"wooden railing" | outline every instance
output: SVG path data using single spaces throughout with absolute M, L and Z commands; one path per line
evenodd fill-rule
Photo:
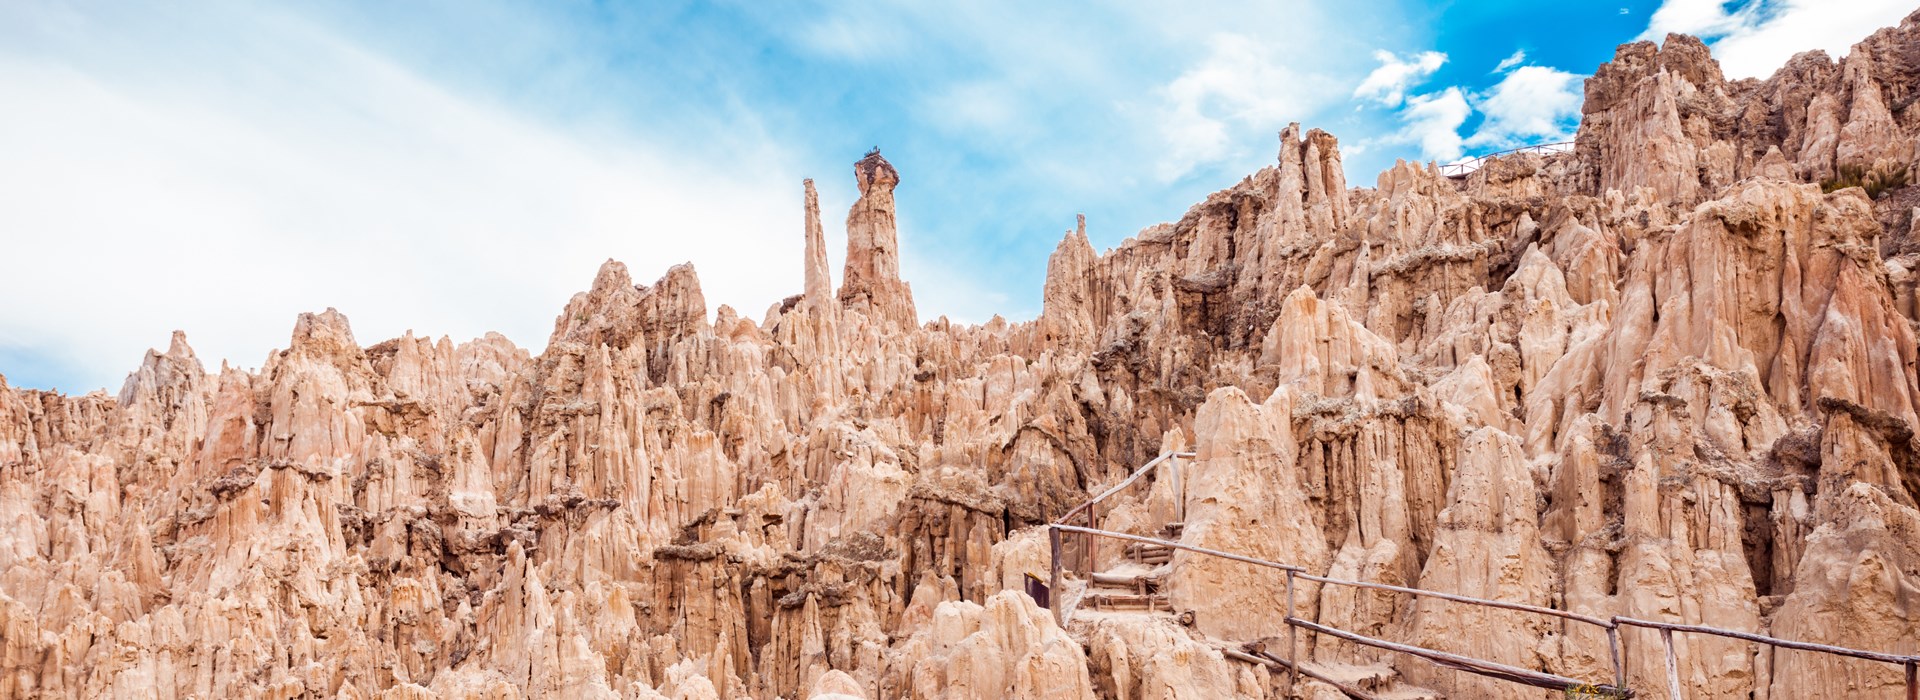
M 1565 692 L 1578 692 L 1600 697 L 1633 698 L 1634 692 L 1624 687 L 1624 669 L 1615 623 L 1605 619 L 1549 608 L 1376 583 L 1338 579 L 1310 574 L 1302 567 L 1162 539 L 1055 523 L 1050 525 L 1050 545 L 1053 556 L 1051 591 L 1059 590 L 1062 574 L 1062 533 L 1074 533 L 1157 545 L 1279 570 L 1287 576 L 1287 607 L 1284 620 L 1288 625 L 1288 657 L 1275 663 L 1290 670 L 1296 683 L 1301 672 L 1298 631 L 1303 628 L 1363 645 L 1413 655 L 1442 666 L 1500 679 Z M 1321 583 L 1390 591 L 1416 596 L 1433 597 L 1457 602 L 1558 617 L 1602 627 L 1608 634 L 1615 678 L 1613 685 L 1598 685 L 1571 678 L 1405 644 L 1376 639 L 1296 617 L 1297 578 Z M 1064 623 L 1062 596 L 1051 594 L 1056 620 Z
M 1519 153 L 1533 153 L 1554 154 L 1572 152 L 1575 141 L 1560 142 L 1532 145 L 1485 154 L 1468 160 L 1439 166 L 1440 173 L 1447 177 L 1463 177 L 1476 171 L 1492 158 Z
M 1098 531 L 1098 504 L 1126 489 L 1147 474 L 1164 465 L 1169 465 L 1176 507 L 1176 518 L 1183 517 L 1184 503 L 1180 462 L 1182 458 L 1194 458 L 1195 452 L 1175 452 L 1163 453 L 1136 470 L 1118 483 L 1064 514 L 1054 521 L 1054 525 L 1064 525 L 1078 515 L 1085 512 L 1089 531 Z M 1097 565 L 1097 549 L 1095 537 L 1088 536 L 1083 540 L 1081 572 L 1090 574 Z M 1060 552 L 1055 551 L 1056 563 Z
M 1231 653 L 1236 658 L 1274 665 L 1290 672 L 1295 683 L 1303 672 L 1300 661 L 1298 631 L 1302 629 L 1374 648 L 1415 656 L 1437 665 L 1496 679 L 1591 697 L 1632 698 L 1637 693 L 1628 687 L 1619 628 L 1626 626 L 1659 630 L 1663 643 L 1670 698 L 1683 699 L 1672 633 L 1676 632 L 1715 635 L 1788 649 L 1813 651 L 1904 666 L 1907 700 L 1920 700 L 1920 655 L 1902 655 L 1790 640 L 1707 626 L 1665 623 L 1620 616 L 1604 618 L 1551 608 L 1371 582 L 1347 580 L 1311 574 L 1303 567 L 1157 538 L 1097 529 L 1096 506 L 1164 463 L 1172 464 L 1176 481 L 1179 477 L 1179 458 L 1193 458 L 1193 453 L 1166 453 L 1145 465 L 1130 476 L 1048 525 L 1051 555 L 1050 606 L 1058 623 L 1065 625 L 1063 596 L 1059 595 L 1064 566 L 1063 535 L 1078 534 L 1090 541 L 1100 537 L 1160 546 L 1277 570 L 1285 573 L 1287 594 L 1288 656 L 1284 659 L 1265 653 L 1263 645 L 1249 645 L 1249 649 Z M 1373 638 L 1296 617 L 1295 596 L 1298 578 L 1324 584 L 1388 591 L 1407 595 L 1555 617 L 1601 628 L 1607 634 L 1613 677 L 1611 685 L 1591 684 L 1577 679 L 1411 645 Z M 1066 521 L 1084 512 L 1088 515 L 1088 527 L 1068 525 Z M 1093 547 L 1085 548 L 1088 571 L 1094 566 Z M 1306 675 L 1325 679 L 1308 668 Z M 1342 686 L 1349 695 L 1361 696 Z
M 1676 653 L 1672 638 L 1672 632 L 1698 633 L 1744 640 L 1780 648 L 1811 651 L 1903 665 L 1907 700 L 1920 700 L 1920 655 L 1901 655 L 1783 639 L 1762 635 L 1706 626 L 1665 623 L 1617 616 L 1611 619 L 1616 624 L 1659 630 L 1662 638 L 1670 695 L 1674 698 L 1682 698 Z

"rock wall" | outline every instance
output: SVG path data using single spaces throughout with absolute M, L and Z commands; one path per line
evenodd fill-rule
M 641 287 L 614 261 L 566 305 L 538 356 L 494 335 L 459 344 L 408 336 L 362 347 L 338 311 L 301 315 L 287 345 L 256 372 L 204 368 L 181 334 L 143 360 L 116 397 L 0 388 L 0 697 L 1151 698 L 1285 693 L 1275 676 L 1222 656 L 1214 645 L 1283 636 L 1284 581 L 1269 572 L 1178 554 L 1167 594 L 1194 627 L 1105 617 L 1061 627 L 1014 588 L 1049 565 L 1042 524 L 1170 446 L 1195 446 L 1183 486 L 1155 480 L 1121 499 L 1107 525 L 1145 533 L 1184 509 L 1187 541 L 1290 561 L 1320 573 L 1614 615 L 1700 623 L 1902 653 L 1920 652 L 1920 473 L 1913 188 L 1822 190 L 1846 171 L 1920 165 L 1920 13 L 1863 41 L 1844 61 L 1803 53 L 1769 80 L 1726 81 L 1695 39 L 1625 45 L 1592 79 L 1574 153 L 1497 159 L 1463 180 L 1400 162 L 1369 188 L 1348 188 L 1333 135 L 1284 129 L 1277 163 L 1103 253 L 1092 248 L 1083 219 L 1050 257 L 1043 315 L 1031 322 L 919 323 L 899 266 L 893 192 L 901 177 L 877 152 L 858 162 L 843 284 L 833 293 L 813 184 L 806 183 L 804 291 L 751 320 L 724 305 L 710 314 L 691 265 Z M 1299 614 L 1347 629 L 1602 682 L 1611 674 L 1605 636 L 1575 624 L 1338 587 L 1302 587 Z M 1679 652 L 1690 697 L 1898 697 L 1899 669 L 1681 635 Z M 1327 664 L 1395 664 L 1406 679 L 1460 697 L 1541 695 L 1342 642 L 1308 637 L 1307 652 Z M 1664 685 L 1656 635 L 1628 631 L 1629 679 L 1637 689 Z

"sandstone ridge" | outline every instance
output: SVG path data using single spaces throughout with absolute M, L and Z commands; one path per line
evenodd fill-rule
M 464 343 L 406 336 L 362 347 L 339 311 L 300 315 L 288 344 L 256 372 L 204 367 L 182 334 L 143 359 L 116 397 L 0 388 L 0 697 L 641 698 L 1006 698 L 1339 697 L 1226 656 L 1215 646 L 1282 636 L 1283 582 L 1260 570 L 1181 556 L 1149 567 L 1103 546 L 1095 567 L 1154 572 L 1176 614 L 1076 614 L 1064 628 L 1018 589 L 1050 567 L 1045 523 L 1164 451 L 1192 449 L 1184 484 L 1157 479 L 1118 496 L 1101 526 L 1156 536 L 1177 516 L 1183 542 L 1300 564 L 1318 573 L 1614 616 L 1709 625 L 1898 653 L 1920 653 L 1920 356 L 1918 190 L 1891 173 L 1920 173 L 1920 13 L 1859 43 L 1844 60 L 1802 53 L 1768 80 L 1727 81 L 1695 38 L 1626 45 L 1592 77 L 1574 151 L 1501 158 L 1458 180 L 1429 164 L 1397 163 L 1370 188 L 1349 188 L 1334 135 L 1292 126 L 1281 132 L 1277 163 L 1103 253 L 1091 245 L 1083 219 L 1050 256 L 1040 318 L 972 326 L 919 319 L 899 267 L 895 168 L 875 151 L 857 163 L 845 268 L 834 291 L 814 183 L 804 184 L 802 292 L 753 319 L 722 305 L 710 318 L 696 271 L 683 264 L 643 287 L 613 260 L 559 314 L 546 350 L 536 356 L 495 334 Z M 1349 630 L 1599 682 L 1611 674 L 1604 634 L 1516 614 L 1330 587 L 1305 591 L 1300 616 Z M 1902 697 L 1899 668 L 1687 636 L 1677 650 L 1688 698 Z M 1550 696 L 1331 639 L 1307 639 L 1308 658 L 1379 686 L 1466 698 Z M 1667 684 L 1658 655 L 1632 653 L 1628 684 L 1653 697 Z M 1627 630 L 1629 649 L 1659 649 L 1656 634 Z M 1873 172 L 1885 187 L 1844 187 Z

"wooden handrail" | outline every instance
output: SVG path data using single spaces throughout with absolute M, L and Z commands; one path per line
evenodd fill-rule
M 1912 677 L 1914 667 L 1920 666 L 1920 655 L 1901 655 L 1784 639 L 1763 635 L 1705 626 L 1658 622 L 1620 616 L 1606 619 L 1544 607 L 1378 583 L 1347 580 L 1310 574 L 1302 567 L 1151 537 L 1056 523 L 1048 526 L 1052 530 L 1158 545 L 1285 571 L 1294 576 L 1321 583 L 1389 591 L 1417 596 L 1432 597 L 1457 602 L 1559 617 L 1597 626 L 1608 630 L 1610 639 L 1614 639 L 1619 626 L 1629 626 L 1660 630 L 1717 635 L 1783 648 L 1811 651 L 1904 665 Z M 1443 652 L 1373 639 L 1288 616 L 1288 624 L 1395 651 L 1402 651 L 1435 661 L 1454 656 Z M 1631 691 L 1622 687 L 1586 684 L 1573 679 L 1504 666 L 1492 674 L 1480 674 L 1537 685 L 1536 681 L 1573 684 L 1540 686 L 1560 689 L 1585 687 L 1630 696 Z M 1469 662 L 1499 665 L 1456 656 L 1442 664 L 1478 673 L 1474 668 L 1456 664 Z M 1623 683 L 1625 679 L 1616 677 L 1616 683 Z M 1910 682 L 1910 688 L 1920 687 Z
M 1813 651 L 1897 664 L 1920 662 L 1920 656 L 1890 654 L 1815 643 L 1789 640 L 1756 634 L 1705 626 L 1667 623 L 1616 616 L 1612 620 L 1621 625 L 1673 631 L 1707 634 L 1739 639 L 1784 648 Z
M 1678 687 L 1678 670 L 1671 639 L 1672 632 L 1709 634 L 1790 649 L 1803 650 L 1904 665 L 1909 700 L 1920 700 L 1920 655 L 1901 655 L 1785 639 L 1706 626 L 1658 622 L 1620 616 L 1602 618 L 1551 608 L 1378 583 L 1340 579 L 1310 574 L 1302 567 L 1156 538 L 1065 524 L 1069 520 L 1126 488 L 1169 459 L 1196 457 L 1194 452 L 1164 452 L 1122 480 L 1048 525 L 1053 559 L 1050 592 L 1059 589 L 1061 572 L 1061 534 L 1069 532 L 1162 546 L 1285 571 L 1288 575 L 1289 609 L 1285 619 L 1290 629 L 1303 628 L 1362 644 L 1417 656 L 1438 665 L 1519 683 L 1561 690 L 1579 690 L 1632 698 L 1633 691 L 1625 687 L 1624 665 L 1617 631 L 1622 625 L 1660 630 L 1666 648 L 1669 683 Z M 1589 684 L 1566 677 L 1368 637 L 1297 618 L 1292 613 L 1292 579 L 1297 577 L 1321 583 L 1386 591 L 1563 618 L 1606 629 L 1615 672 L 1615 686 Z M 1572 141 L 1519 148 L 1479 157 L 1474 162 L 1511 152 L 1569 145 Z M 1264 659 L 1242 654 L 1243 660 L 1268 661 L 1284 665 L 1299 674 L 1301 667 L 1263 653 Z M 1057 593 L 1053 599 L 1056 621 L 1064 623 Z
M 1207 548 L 1188 545 L 1178 542 L 1104 530 L 1060 524 L 1050 524 L 1050 528 L 1064 532 L 1072 532 L 1158 545 L 1210 555 L 1247 563 L 1298 573 L 1306 571 L 1300 567 L 1244 556 Z
M 1481 605 L 1567 618 L 1606 628 L 1614 627 L 1612 623 L 1604 619 L 1560 610 L 1510 602 L 1478 598 L 1448 593 L 1312 575 L 1303 567 L 1244 556 L 1207 548 L 1184 544 L 1180 542 L 1111 531 L 1061 524 L 1050 524 L 1052 528 L 1065 531 L 1164 546 L 1292 572 L 1301 578 L 1331 584 L 1387 590 L 1419 596 L 1435 597 L 1464 603 Z
M 1138 469 L 1114 486 L 1109 488 L 1098 495 L 1074 508 L 1054 521 L 1054 524 L 1063 524 L 1070 519 L 1101 501 L 1117 493 L 1131 484 L 1169 458 L 1193 458 L 1196 454 L 1192 452 L 1168 452 L 1161 454 Z
M 1594 691 L 1616 697 L 1634 697 L 1632 689 L 1591 684 L 1567 677 L 1415 646 L 1382 640 L 1330 627 L 1295 617 L 1288 617 L 1285 621 L 1290 625 L 1364 645 L 1416 656 L 1445 667 L 1518 683 L 1556 690 Z
M 1218 647 L 1224 655 L 1245 662 L 1274 666 L 1291 672 L 1295 670 L 1294 666 L 1286 660 L 1262 651 L 1244 651 L 1223 647 Z M 1329 685 L 1349 697 L 1359 700 L 1379 700 L 1378 697 L 1330 677 L 1313 669 L 1302 665 L 1297 672 Z
M 1326 583 L 1363 588 L 1385 590 L 1423 597 L 1431 597 L 1460 602 L 1559 617 L 1586 623 L 1604 628 L 1611 628 L 1615 625 L 1606 619 L 1555 609 L 1519 603 L 1477 598 L 1461 595 L 1368 582 L 1345 580 L 1300 573 L 1299 578 Z

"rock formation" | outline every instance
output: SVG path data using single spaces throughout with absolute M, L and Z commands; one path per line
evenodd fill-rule
M 807 303 L 816 307 L 824 307 L 831 301 L 832 289 L 824 233 L 820 218 L 818 197 L 812 180 L 807 178 L 804 182 L 805 198 L 805 278 L 804 297 Z
M 1053 596 L 1074 610 L 1064 627 L 1018 589 L 1050 572 L 1047 522 L 1164 451 L 1193 449 L 1179 482 L 1158 474 L 1103 505 L 1101 527 L 1157 536 L 1177 517 L 1184 542 L 1291 562 L 1317 574 L 1508 600 L 1588 614 L 1695 623 L 1898 653 L 1920 653 L 1920 356 L 1915 189 L 1892 174 L 1920 168 L 1920 13 L 1863 41 L 1843 60 L 1803 53 L 1768 80 L 1725 81 L 1702 44 L 1686 36 L 1626 45 L 1588 81 L 1584 121 L 1572 154 L 1499 157 L 1463 179 L 1403 161 L 1365 188 L 1347 188 L 1335 137 L 1288 126 L 1275 164 L 1103 253 L 1078 224 L 1049 259 L 1043 314 L 1031 322 L 919 323 L 900 265 L 893 195 L 900 176 L 876 151 L 858 162 L 844 279 L 833 297 L 815 191 L 806 183 L 804 291 L 754 319 L 707 304 L 691 265 L 641 287 L 613 260 L 565 307 L 537 356 L 494 334 L 464 343 L 405 336 L 363 347 L 336 310 L 299 316 L 288 344 L 256 372 L 204 367 L 181 335 L 143 359 L 117 396 L 0 389 L 0 697 L 639 698 L 1001 698 L 1338 697 L 1222 651 L 1249 641 L 1284 650 L 1286 586 L 1279 572 L 1184 552 L 1159 565 L 1170 613 L 1095 611 L 1077 569 Z M 1301 585 L 1295 614 L 1343 629 L 1602 683 L 1612 674 L 1605 634 L 1577 623 L 1348 587 Z M 1900 697 L 1900 668 L 1680 634 L 1676 651 L 1688 697 Z M 1304 635 L 1302 653 L 1357 685 L 1423 687 L 1458 698 L 1549 695 L 1336 639 Z M 1667 680 L 1656 633 L 1625 630 L 1628 684 L 1655 698 Z M 1147 570 L 1119 545 L 1067 540 L 1068 560 Z M 1878 172 L 1874 193 L 1848 183 Z
M 855 164 L 856 181 L 860 195 L 849 213 L 846 226 L 848 247 L 840 297 L 843 304 L 879 322 L 891 323 L 902 330 L 916 325 L 916 315 L 909 287 L 900 277 L 894 190 L 900 179 L 898 173 L 876 148 Z

